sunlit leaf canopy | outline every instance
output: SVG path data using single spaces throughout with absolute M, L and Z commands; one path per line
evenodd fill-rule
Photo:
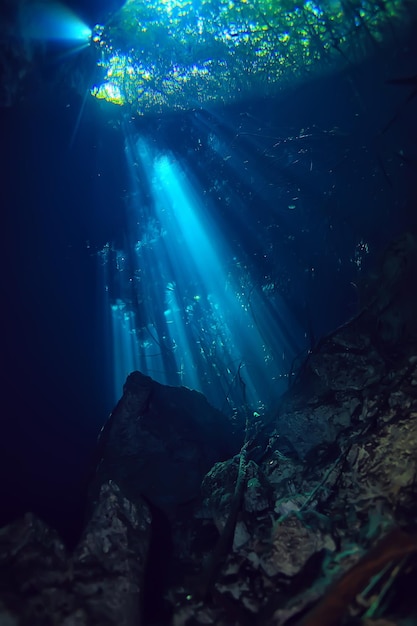
M 140 114 L 171 109 L 186 109 L 211 102 L 226 102 L 255 94 L 267 95 L 279 87 L 320 69 L 331 68 L 339 59 L 353 64 L 391 39 L 406 18 L 403 0 L 308 0 L 304 2 L 299 0 L 130 0 L 103 26 L 96 26 L 92 39 L 99 51 L 99 63 L 103 72 L 103 82 L 93 87 L 91 92 L 95 97 L 120 105 L 129 104 Z

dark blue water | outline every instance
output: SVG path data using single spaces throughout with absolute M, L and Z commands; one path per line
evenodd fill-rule
M 367 275 L 376 269 L 386 244 L 406 229 L 415 228 L 417 136 L 415 85 L 391 85 L 386 80 L 417 74 L 412 46 L 410 42 L 331 77 L 321 77 L 271 99 L 252 99 L 229 106 L 133 119 L 122 109 L 86 98 L 92 66 L 88 52 L 61 68 L 56 49 L 42 56 L 21 99 L 1 110 L 3 242 L 3 325 L 2 496 L 4 521 L 31 508 L 70 535 L 79 521 L 96 436 L 122 390 L 124 376 L 133 364 L 163 383 L 195 386 L 227 413 L 244 401 L 235 377 L 241 364 L 252 409 L 271 407 L 288 385 L 292 369 L 320 337 L 357 314 L 366 295 Z M 77 66 L 81 70 L 74 87 L 68 79 Z

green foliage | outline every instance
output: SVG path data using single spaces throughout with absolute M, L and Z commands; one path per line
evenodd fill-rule
M 355 61 L 386 41 L 407 20 L 405 4 L 402 0 L 305 0 L 129 0 L 105 27 L 99 27 L 99 34 L 94 40 L 101 53 L 100 65 L 105 69 L 104 85 L 93 88 L 93 95 L 121 104 L 131 104 L 138 113 L 197 106 L 210 101 L 223 102 L 254 93 L 268 94 L 271 90 L 319 69 L 331 67 L 339 59 Z

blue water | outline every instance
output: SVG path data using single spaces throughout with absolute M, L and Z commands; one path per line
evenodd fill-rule
M 136 368 L 165 384 L 189 386 L 203 391 L 212 403 L 230 415 L 246 401 L 257 412 L 268 410 L 288 387 L 293 370 L 318 339 L 359 312 L 366 290 L 366 275 L 377 268 L 382 252 L 394 236 L 415 225 L 416 99 L 407 100 L 414 86 L 387 84 L 388 79 L 417 73 L 411 48 L 374 59 L 334 76 L 319 78 L 273 98 L 248 100 L 229 106 L 135 119 L 121 109 L 86 98 L 88 71 L 82 76 L 83 93 L 61 80 L 56 57 L 43 59 L 21 101 L 1 110 L 2 164 L 2 204 L 6 221 L 3 239 L 3 354 L 5 358 L 4 431 L 5 519 L 30 507 L 67 530 L 80 510 L 80 487 L 87 482 L 90 458 L 99 429 L 120 396 L 125 376 Z

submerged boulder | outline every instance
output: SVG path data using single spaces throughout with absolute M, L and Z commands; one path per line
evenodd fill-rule
M 129 375 L 124 386 L 123 395 L 104 427 L 99 440 L 99 459 L 95 481 L 96 487 L 108 479 L 115 480 L 132 502 L 144 495 L 151 503 L 168 512 L 198 496 L 202 479 L 215 462 L 228 458 L 239 449 L 230 422 L 222 413 L 211 406 L 202 394 L 184 387 L 171 387 L 163 385 L 137 371 Z

